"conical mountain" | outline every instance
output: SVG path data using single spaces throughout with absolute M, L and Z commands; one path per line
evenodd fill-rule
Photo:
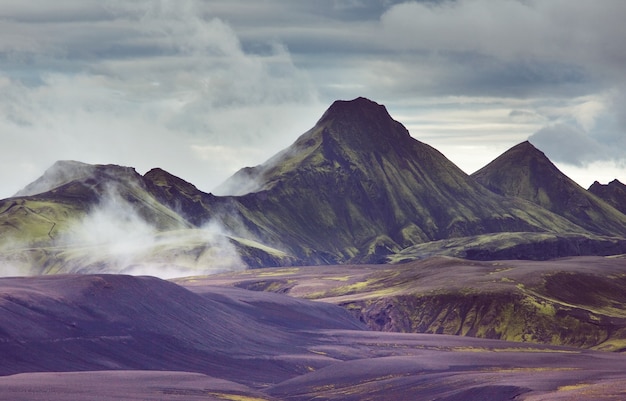
M 275 244 L 282 243 L 299 256 L 321 262 L 335 262 L 372 260 L 414 244 L 446 238 L 504 231 L 581 231 L 579 227 L 545 210 L 520 200 L 503 198 L 482 187 L 435 149 L 413 138 L 402 124 L 392 119 L 384 106 L 363 98 L 350 101 L 336 101 L 326 112 L 313 128 L 303 135 L 291 146 L 261 166 L 243 169 L 225 184 L 233 194 L 248 193 L 237 198 L 244 225 L 262 227 L 257 233 L 265 240 Z
M 563 173 L 539 150 L 529 142 L 526 141 L 515 146 L 472 175 L 477 181 L 497 194 L 525 199 L 541 206 L 597 234 L 626 236 L 626 216 L 577 184 Z
M 616 179 L 606 185 L 602 185 L 597 181 L 590 186 L 589 191 L 590 192 L 602 199 L 621 212 L 626 214 L 626 185 L 625 185 Z
M 105 237 L 113 244 L 128 245 L 125 237 L 136 228 L 142 228 L 144 234 L 140 258 L 130 260 L 133 265 L 141 260 L 193 269 L 223 259 L 231 265 L 257 267 L 302 264 L 329 264 L 351 262 L 378 262 L 405 249 L 431 241 L 473 236 L 471 252 L 490 255 L 482 234 L 517 232 L 528 242 L 536 241 L 537 233 L 573 234 L 587 241 L 589 231 L 580 225 L 594 228 L 594 233 L 626 233 L 626 217 L 585 190 L 571 200 L 590 199 L 590 219 L 582 219 L 571 213 L 560 217 L 563 208 L 553 200 L 545 204 L 529 196 L 503 196 L 493 192 L 462 171 L 435 149 L 411 137 L 405 127 L 390 116 L 385 107 L 362 97 L 352 100 L 335 102 L 312 128 L 286 149 L 260 166 L 243 169 L 224 184 L 230 196 L 217 196 L 200 191 L 194 185 L 157 168 L 141 176 L 133 168 L 111 165 L 87 165 L 76 162 L 60 162 L 18 196 L 0 201 L 0 255 L 7 242 L 20 245 L 8 256 L 21 259 L 26 249 L 37 261 L 37 272 L 68 271 L 67 266 L 98 271 L 116 248 L 99 257 L 95 251 Z M 89 247 L 65 242 L 58 248 L 59 240 L 76 233 L 85 234 L 94 239 Z M 548 199 L 556 185 L 535 180 L 527 183 Z M 100 223 L 116 229 L 108 233 L 97 230 Z

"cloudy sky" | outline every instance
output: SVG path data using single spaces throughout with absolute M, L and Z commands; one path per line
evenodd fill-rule
M 528 139 L 548 155 L 566 173 L 586 188 L 595 180 L 605 183 L 616 178 L 626 183 L 626 23 L 626 0 L 445 0 L 415 1 L 371 0 L 55 0 L 0 0 L 0 198 L 7 198 L 33 180 L 58 159 L 132 166 L 142 173 L 157 165 L 209 192 L 239 168 L 263 162 L 312 127 L 332 101 L 364 96 L 386 105 L 393 117 L 404 124 L 414 137 L 435 147 L 467 172 L 473 172 L 515 144 Z

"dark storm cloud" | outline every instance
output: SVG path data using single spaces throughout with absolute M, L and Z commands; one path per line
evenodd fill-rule
M 622 79 L 623 45 L 612 38 L 626 35 L 618 16 L 626 12 L 626 3 L 611 0 L 601 3 L 589 1 L 572 2 L 557 0 L 543 2 L 510 0 L 497 2 L 481 0 L 426 2 L 389 2 L 327 1 L 287 4 L 281 1 L 269 1 L 247 10 L 245 2 L 219 2 L 211 8 L 235 26 L 246 48 L 254 49 L 257 41 L 278 41 L 286 46 L 298 66 L 313 73 L 315 80 L 325 86 L 324 95 L 329 98 L 342 97 L 341 92 L 335 93 L 330 88 L 365 88 L 385 99 L 397 99 L 398 89 L 408 92 L 404 97 L 453 95 L 470 96 L 529 97 L 535 96 L 570 97 L 593 93 L 611 86 L 616 78 Z
M 606 159 L 609 155 L 614 156 L 615 152 L 609 147 L 595 140 L 584 131 L 578 128 L 569 125 L 559 124 L 557 125 L 547 126 L 530 136 L 529 141 L 546 153 L 549 154 L 553 161 L 566 163 L 578 166 L 584 166 L 585 164 L 593 161 Z
M 624 36 L 626 32 L 617 15 L 623 15 L 626 11 L 626 3 L 614 1 L 603 2 L 601 7 L 597 2 L 584 1 L 572 2 L 555 0 L 551 1 L 504 1 L 496 2 L 476 0 L 443 3 L 434 7 L 416 3 L 406 3 L 390 9 L 382 18 L 383 34 L 390 46 L 406 51 L 421 51 L 430 56 L 436 55 L 448 65 L 469 69 L 474 74 L 467 74 L 468 81 L 467 88 L 475 85 L 478 92 L 496 69 L 500 87 L 516 86 L 520 82 L 527 83 L 527 91 L 538 90 L 543 91 L 546 85 L 555 86 L 585 83 L 589 85 L 586 91 L 595 90 L 606 74 L 616 74 L 623 78 L 618 66 L 626 48 L 613 38 Z M 439 84 L 448 91 L 453 91 L 457 85 L 446 85 L 445 81 Z

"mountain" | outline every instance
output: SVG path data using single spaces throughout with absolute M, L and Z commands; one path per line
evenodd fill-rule
M 1 231 L 3 240 L 17 240 L 34 244 L 48 244 L 63 235 L 69 232 L 73 222 L 86 216 L 88 212 L 99 206 L 107 207 L 115 211 L 120 219 L 129 220 L 131 215 L 136 215 L 142 219 L 150 222 L 158 230 L 186 228 L 191 227 L 184 219 L 158 201 L 147 192 L 141 176 L 132 168 L 113 165 L 91 165 L 69 161 L 62 161 L 54 164 L 42 177 L 18 192 L 18 196 L 0 201 Z
M 605 185 L 603 185 L 596 181 L 592 184 L 588 190 L 621 212 L 626 214 L 626 185 L 625 185 L 616 179 Z
M 526 141 L 513 147 L 484 167 L 471 175 L 478 182 L 497 194 L 525 199 L 562 216 L 593 233 L 603 235 L 626 236 L 626 216 L 590 192 L 581 187 L 565 175 L 539 150 Z
M 240 205 L 242 219 L 249 226 L 263 227 L 257 234 L 271 244 L 281 244 L 299 257 L 321 263 L 376 260 L 414 244 L 447 238 L 503 231 L 543 232 L 548 231 L 585 231 L 565 219 L 527 202 L 496 195 L 477 183 L 435 149 L 411 137 L 404 126 L 391 118 L 384 106 L 363 98 L 350 101 L 336 101 L 326 112 L 313 128 L 299 138 L 294 144 L 260 166 L 242 169 L 222 186 L 222 190 L 230 189 Z
M 110 272 L 157 275 L 167 277 L 240 269 L 244 267 L 276 266 L 300 264 L 297 259 L 255 241 L 234 236 L 217 222 L 211 223 L 206 205 L 210 203 L 211 195 L 201 193 L 192 185 L 157 168 L 142 177 L 132 168 L 113 165 L 88 165 L 83 163 L 62 161 L 56 163 L 39 179 L 19 192 L 20 196 L 0 201 L 0 262 L 3 275 Z
M 136 172 L 134 168 L 115 165 L 92 165 L 75 161 L 62 160 L 55 163 L 39 178 L 18 192 L 14 197 L 26 201 L 49 202 L 76 206 L 83 210 L 88 210 L 96 205 L 109 201 L 116 203 L 116 206 L 131 206 L 140 216 L 156 225 L 158 229 L 166 229 L 186 227 L 191 226 L 170 208 L 166 207 L 148 191 L 144 178 Z
M 88 164 L 76 161 L 66 160 L 62 160 L 55 163 L 46 170 L 42 176 L 15 194 L 14 197 L 21 197 L 30 196 L 46 192 L 73 181 L 87 178 L 95 174 L 98 166 Z
M 91 165 L 70 161 L 58 162 L 15 197 L 0 201 L 0 256 L 4 271 L 22 274 L 111 272 L 133 274 L 157 274 L 168 277 L 209 273 L 251 267 L 378 262 L 421 259 L 428 255 L 445 254 L 482 259 L 506 255 L 536 259 L 567 255 L 625 253 L 624 242 L 611 237 L 626 235 L 626 217 L 603 201 L 574 184 L 529 143 L 513 148 L 471 178 L 431 146 L 414 139 L 403 125 L 391 117 L 384 106 L 364 98 L 334 102 L 314 126 L 283 151 L 259 166 L 244 168 L 224 183 L 217 195 L 202 192 L 192 184 L 157 167 L 142 176 L 132 168 L 113 165 Z

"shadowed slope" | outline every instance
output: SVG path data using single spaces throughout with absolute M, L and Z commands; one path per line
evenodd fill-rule
M 91 276 L 57 276 L 0 279 L 0 348 L 2 356 L 0 374 L 8 374 L 33 371 L 74 371 L 112 369 L 175 370 L 199 372 L 227 379 L 242 380 L 241 374 L 245 371 L 245 382 L 270 381 L 295 375 L 299 370 L 297 356 L 292 362 L 276 363 L 281 354 L 306 354 L 303 342 L 306 336 L 297 335 L 297 330 L 342 329 L 362 329 L 344 310 L 335 306 L 285 298 L 286 302 L 274 299 L 275 320 L 264 322 L 264 301 L 256 306 L 240 296 L 241 290 L 230 290 L 223 296 L 217 289 L 204 296 L 199 296 L 175 284 L 154 278 L 113 275 Z M 294 328 L 288 317 L 299 313 L 317 317 Z M 280 324 L 279 316 L 284 316 L 284 325 Z
M 501 231 L 582 231 L 579 227 L 536 206 L 519 200 L 501 198 L 479 185 L 435 149 L 412 138 L 404 127 L 389 116 L 385 107 L 363 98 L 350 101 L 336 101 L 312 129 L 303 135 L 290 147 L 260 166 L 242 170 L 226 183 L 226 187 L 236 187 L 249 194 L 238 197 L 244 222 L 260 228 L 258 234 L 269 243 L 283 243 L 296 254 L 315 262 L 382 260 L 382 256 L 414 244 L 445 238 Z
M 423 260 L 433 256 L 447 256 L 472 260 L 547 260 L 570 256 L 606 256 L 626 253 L 626 238 L 588 234 L 566 233 L 546 233 L 506 232 L 448 239 L 419 244 L 406 248 L 395 254 L 388 257 L 386 262 L 393 263 L 401 263 L 413 260 Z
M 625 185 L 616 179 L 605 185 L 603 185 L 598 182 L 594 182 L 589 189 L 589 191 L 605 201 L 612 206 L 623 213 L 626 213 L 626 185 Z
M 216 196 L 198 190 L 194 185 L 159 168 L 155 168 L 147 172 L 143 177 L 148 189 L 159 201 L 168 206 L 171 210 L 176 210 L 183 214 L 186 220 L 197 226 L 204 224 L 208 221 L 215 215 L 214 206 L 217 201 Z
M 527 141 L 515 146 L 472 175 L 477 181 L 496 193 L 507 196 L 517 197 L 528 200 L 556 213 L 597 234 L 626 236 L 626 216 L 577 184 L 565 175 L 540 151 Z

